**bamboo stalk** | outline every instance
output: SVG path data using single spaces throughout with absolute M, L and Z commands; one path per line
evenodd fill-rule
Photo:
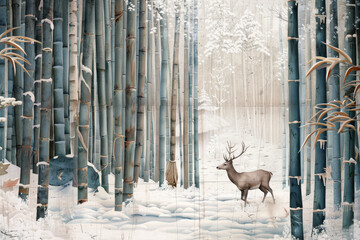
M 113 47 L 111 36 L 112 32 L 116 32 L 115 29 L 112 31 L 112 22 L 110 18 L 110 9 L 113 13 L 114 8 L 110 8 L 108 0 L 104 0 L 105 36 L 105 69 L 106 97 L 107 119 L 107 125 L 108 147 L 108 162 L 110 163 L 108 169 L 111 167 L 112 172 L 114 173 L 114 165 L 113 150 L 114 128 L 114 123 L 113 100 L 113 93 L 114 95 L 113 89 L 114 85 L 113 80 L 114 77 L 112 73 L 112 52 L 115 51 Z
M 194 0 L 194 165 L 194 173 L 195 187 L 199 188 L 200 186 L 199 175 L 199 150 L 198 129 L 198 1 Z M 237 109 L 235 104 L 235 112 L 237 113 Z M 236 103 L 237 102 L 235 96 L 235 103 Z M 234 121 L 237 121 L 237 114 L 236 115 L 236 120 Z
M 288 60 L 289 64 L 288 69 L 288 91 L 289 119 L 290 145 L 289 174 L 290 196 L 290 209 L 291 231 L 292 238 L 303 239 L 303 219 L 302 221 L 303 209 L 301 187 L 300 178 L 301 180 L 301 162 L 299 150 L 300 148 L 300 106 L 299 102 L 300 98 L 299 93 L 299 70 L 298 33 L 298 9 L 297 2 L 294 0 L 288 2 L 288 54 Z
M 105 41 L 104 30 L 105 26 L 104 19 L 104 1 L 96 1 L 95 7 L 96 29 L 96 68 L 97 72 L 98 92 L 99 109 L 100 109 L 99 115 L 100 119 L 100 126 L 101 148 L 100 154 L 101 176 L 101 184 L 107 193 L 109 191 L 108 174 L 108 137 L 107 114 L 106 93 L 106 89 L 105 62 Z
M 321 147 L 318 141 L 315 148 L 315 180 L 313 212 L 313 228 L 322 231 L 321 225 L 323 224 L 325 217 L 325 185 L 323 181 L 320 176 L 324 173 L 324 169 L 326 168 L 326 147 Z M 316 23 L 316 56 L 326 57 L 326 46 L 320 42 L 326 42 L 326 23 L 325 19 L 326 14 L 325 7 L 325 0 L 316 0 L 315 5 L 318 14 L 315 15 Z M 324 103 L 326 102 L 326 69 L 318 69 L 316 72 L 316 99 L 315 104 Z M 322 134 L 320 137 L 320 141 L 323 141 L 325 145 L 326 138 L 326 134 Z M 316 110 L 316 112 L 321 111 L 321 107 Z M 322 128 L 322 126 L 317 126 L 317 128 Z M 323 120 L 319 122 L 323 122 Z
M 63 88 L 64 110 L 65 138 L 65 150 L 66 154 L 70 154 L 71 153 L 70 142 L 70 124 L 69 113 L 70 115 L 69 104 L 70 99 L 69 92 L 69 3 L 70 2 L 67 1 L 63 2 L 63 25 L 62 23 L 63 31 L 62 30 L 63 38 L 62 36 L 63 44 Z
M 65 143 L 65 136 L 64 107 L 63 72 L 64 72 L 63 63 L 63 6 L 62 1 L 54 1 L 54 31 L 53 42 L 54 40 L 53 49 L 54 60 L 53 67 L 54 84 L 53 89 L 53 101 L 54 107 L 53 111 L 54 125 L 54 150 L 55 156 L 66 156 Z
M 176 120 L 177 96 L 178 92 L 177 92 L 179 77 L 180 79 L 179 72 L 179 52 L 180 18 L 180 12 L 181 8 L 179 3 L 175 3 L 175 31 L 174 36 L 173 59 L 172 83 L 171 106 L 171 128 L 170 151 L 170 155 L 171 157 L 166 170 L 166 179 L 169 185 L 176 187 L 178 179 L 176 164 Z
M 41 120 L 39 139 L 39 160 L 38 164 L 39 170 L 38 179 L 37 212 L 36 219 L 43 218 L 46 216 L 48 201 L 49 172 L 50 140 L 51 105 L 52 73 L 52 19 L 53 7 L 52 0 L 44 0 L 43 5 L 43 12 L 42 29 L 43 33 L 42 38 L 42 42 L 43 46 L 42 51 L 42 65 L 41 88 L 41 105 L 40 114 Z
M 35 61 L 35 51 L 33 43 L 25 43 L 25 51 L 27 54 L 27 58 L 30 63 L 27 68 L 29 74 L 24 73 L 24 82 L 23 123 L 23 139 L 22 141 L 21 164 L 20 181 L 21 185 L 19 185 L 19 196 L 25 201 L 27 201 L 29 192 L 30 177 L 31 159 L 32 149 L 31 151 L 33 132 L 33 109 L 35 98 L 33 93 Z M 35 20 L 34 9 L 35 5 L 33 0 L 29 0 L 26 5 L 25 36 L 34 39 Z
M 188 6 L 188 2 L 185 0 L 184 3 L 185 12 L 184 17 L 184 119 L 183 138 L 184 160 L 183 176 L 184 178 L 184 187 L 186 190 L 189 186 L 189 121 L 189 100 L 190 102 L 189 95 L 189 51 L 188 47 L 189 43 L 189 36 L 188 25 L 189 27 L 188 18 L 188 13 L 189 9 Z
M 14 128 L 16 136 L 16 165 L 20 167 L 21 158 L 22 138 L 22 117 L 21 119 L 23 108 L 22 104 L 14 107 L 14 112 L 15 128 Z M 13 20 L 13 25 L 14 29 L 13 34 L 15 36 L 22 36 L 21 21 L 22 16 L 21 11 L 21 0 L 12 0 Z M 14 74 L 13 95 L 18 101 L 23 101 L 23 71 L 20 66 L 16 65 L 16 74 Z M 22 52 L 20 55 L 23 56 Z
M 189 150 L 188 148 L 189 154 L 189 169 L 188 167 L 189 173 L 189 186 L 193 186 L 193 172 L 194 168 L 193 149 L 193 73 L 194 69 L 193 62 L 193 52 L 194 54 L 193 48 L 194 44 L 193 43 L 193 7 L 191 3 L 190 5 L 190 19 L 189 40 L 189 73 L 188 71 L 189 77 L 189 130 Z M 222 116 L 222 107 L 220 106 L 221 118 Z M 219 92 L 222 93 L 222 91 Z
M 124 162 L 123 154 L 124 150 L 124 134 L 123 121 L 124 123 L 123 114 L 123 105 L 125 105 L 123 98 L 124 93 L 123 76 L 123 64 L 124 52 L 123 43 L 124 45 L 123 36 L 123 23 L 124 5 L 123 0 L 116 0 L 115 3 L 115 43 L 115 64 L 114 68 L 115 72 L 114 83 L 114 119 L 115 127 L 113 148 L 114 156 L 115 189 L 115 211 L 122 211 L 123 193 L 123 182 L 124 170 L 123 172 Z
M 137 0 L 131 0 L 128 4 L 131 9 L 127 11 L 126 57 L 126 99 L 125 103 L 126 107 L 125 112 L 125 154 L 124 177 L 124 186 L 123 199 L 124 201 L 131 200 L 133 195 L 134 177 L 135 143 L 135 138 L 136 134 L 135 130 L 136 116 L 135 112 L 136 106 L 136 46 L 136 24 Z
M 7 96 L 7 79 L 7 66 L 4 59 L 0 59 L 0 96 L 8 97 Z M 0 161 L 4 163 L 6 148 L 6 130 L 7 132 L 6 122 L 0 122 Z M 0 3 L 0 31 L 1 33 L 6 31 L 7 25 L 7 18 L 6 11 L 7 9 L 6 4 L 6 0 L 1 0 Z M 0 118 L 6 117 L 7 119 L 7 108 L 2 108 L 4 109 L 0 109 Z M 0 48 L 0 50 L 4 49 L 5 45 L 1 43 Z
M 89 135 L 89 119 L 91 99 L 91 84 L 93 60 L 94 38 L 94 32 L 95 18 L 94 14 L 95 0 L 86 0 L 85 11 L 85 17 L 83 50 L 82 63 L 81 68 L 82 78 L 80 84 L 80 104 L 78 134 L 79 139 L 78 148 L 78 203 L 82 203 L 88 201 L 87 182 L 87 162 L 89 151 L 88 153 L 89 141 L 88 143 Z
M 136 138 L 135 158 L 134 173 L 134 180 L 136 184 L 138 181 L 140 170 L 141 157 L 143 149 L 144 138 L 145 124 L 145 93 L 146 71 L 147 41 L 146 34 L 146 0 L 140 0 L 139 9 L 139 37 L 137 38 L 139 41 L 139 61 L 138 70 L 137 93 L 137 115 Z

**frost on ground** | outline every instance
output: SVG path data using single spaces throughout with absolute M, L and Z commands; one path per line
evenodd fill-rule
M 96 191 L 89 191 L 89 201 L 81 205 L 77 205 L 77 189 L 72 187 L 71 183 L 64 186 L 50 187 L 50 193 L 48 217 L 40 222 L 35 222 L 36 210 L 36 188 L 37 176 L 32 174 L 30 193 L 29 206 L 23 203 L 17 196 L 18 187 L 5 191 L 0 189 L 0 226 L 1 236 L 5 238 L 34 239 L 72 239 L 154 239 L 159 240 L 182 239 L 290 239 L 289 228 L 289 192 L 287 188 L 282 189 L 281 168 L 281 147 L 269 145 L 262 146 L 253 138 L 241 136 L 236 136 L 231 139 L 230 134 L 221 136 L 212 136 L 205 145 L 203 152 L 204 158 L 200 163 L 200 174 L 201 186 L 199 190 L 193 187 L 186 190 L 179 188 L 173 189 L 169 186 L 158 187 L 157 183 L 140 181 L 135 189 L 133 202 L 127 204 L 121 212 L 114 212 L 114 185 L 110 186 L 109 195 L 101 187 Z M 250 171 L 260 168 L 270 171 L 274 174 L 270 184 L 274 192 L 276 202 L 274 205 L 270 193 L 264 202 L 260 203 L 264 194 L 259 190 L 250 191 L 248 197 L 249 204 L 244 208 L 244 202 L 240 200 L 240 192 L 228 179 L 225 171 L 216 170 L 216 166 L 223 162 L 222 155 L 226 145 L 226 139 L 238 144 L 243 138 L 250 147 L 241 158 L 234 161 L 235 168 L 239 171 Z M 327 232 L 319 236 L 312 237 L 318 239 L 339 239 L 341 232 L 341 215 L 335 213 L 330 210 L 327 214 L 326 226 Z M 306 239 L 310 239 L 312 218 L 312 195 L 304 197 L 304 227 Z M 19 178 L 19 169 L 12 165 L 8 169 L 8 174 L 0 177 L 1 185 L 5 180 Z M 355 210 L 355 237 L 360 235 L 358 210 Z M 109 175 L 109 182 L 114 183 L 114 175 Z M 330 194 L 328 198 L 329 206 L 332 198 Z M 358 203 L 354 206 L 358 209 Z

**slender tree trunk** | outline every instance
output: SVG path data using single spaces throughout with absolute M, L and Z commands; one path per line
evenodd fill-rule
M 355 162 L 351 161 L 356 158 L 355 153 L 355 132 L 349 128 L 344 133 L 344 187 L 343 210 L 343 231 L 350 231 L 350 226 L 352 226 L 354 222 L 354 211 L 353 207 L 355 198 L 354 183 L 354 178 Z M 356 42 L 355 17 L 355 0 L 346 0 L 346 6 L 345 35 L 344 48 L 346 52 L 351 58 L 353 63 L 356 63 Z M 344 90 L 344 94 L 343 99 L 349 103 L 353 100 L 353 88 L 347 86 Z M 349 115 L 350 119 L 355 117 L 355 112 L 348 108 L 343 110 Z M 355 75 L 351 75 L 345 80 L 345 84 L 346 84 L 352 81 L 356 80 Z M 353 231 L 352 229 L 347 238 L 353 238 Z M 351 123 L 353 125 L 355 124 Z
M 77 128 L 76 123 L 78 119 L 77 110 L 78 112 L 78 96 L 79 98 L 78 89 L 78 61 L 77 57 L 78 53 L 77 36 L 78 38 L 77 15 L 77 0 L 69 0 L 69 5 L 70 9 L 69 16 L 69 34 L 70 50 L 70 54 L 69 65 L 70 63 L 69 72 L 69 87 L 70 91 L 69 96 L 69 107 L 70 137 L 70 151 L 73 158 L 73 186 L 78 186 L 77 170 L 78 166 L 77 143 Z
M 55 133 L 54 138 L 55 152 L 55 156 L 66 156 L 65 145 L 65 135 L 64 112 L 64 106 L 63 83 L 63 71 L 64 73 L 63 64 L 63 36 L 62 32 L 63 28 L 63 20 L 62 15 L 63 5 L 61 1 L 55 1 L 54 4 L 54 45 L 53 43 L 54 59 L 53 69 L 54 81 L 53 93 L 54 99 L 53 103 L 54 105 L 54 131 Z
M 189 155 L 189 186 L 193 186 L 193 172 L 194 168 L 193 149 L 193 69 L 194 71 L 193 64 L 193 52 L 194 54 L 193 47 L 194 47 L 193 40 L 193 7 L 191 3 L 190 6 L 190 16 L 189 43 L 189 73 L 188 71 L 189 77 L 189 121 L 189 149 L 188 147 Z M 220 114 L 222 117 L 222 103 L 220 106 Z M 220 101 L 222 100 L 222 96 L 221 95 L 222 91 L 220 88 Z
M 105 80 L 105 84 L 107 116 L 107 120 L 108 154 L 108 169 L 112 168 L 111 169 L 114 174 L 114 165 L 113 150 L 114 128 L 114 120 L 113 97 L 114 91 L 113 93 L 114 86 L 113 79 L 112 68 L 112 52 L 115 51 L 112 44 L 111 39 L 112 30 L 111 25 L 112 23 L 110 17 L 110 10 L 113 11 L 113 8 L 109 7 L 110 1 L 108 0 L 104 0 L 105 24 Z M 115 27 L 113 31 L 115 33 Z M 120 80 L 121 78 L 121 72 L 120 74 Z M 121 44 L 121 38 L 120 41 Z
M 38 178 L 37 209 L 37 214 L 36 219 L 43 218 L 46 216 L 48 201 L 49 172 L 50 140 L 51 105 L 52 73 L 52 32 L 52 22 L 53 4 L 52 0 L 44 0 L 43 5 L 43 13 L 42 28 L 43 32 L 42 41 L 43 48 L 42 49 L 42 68 L 41 91 L 41 106 L 40 113 L 41 119 L 39 143 L 39 160 L 38 164 L 39 170 Z
M 81 68 L 80 91 L 80 104 L 78 134 L 78 174 L 78 203 L 82 203 L 87 202 L 88 198 L 87 185 L 87 165 L 89 150 L 89 123 L 91 99 L 91 84 L 93 60 L 94 42 L 95 18 L 94 14 L 95 0 L 86 0 L 85 9 L 85 17 L 84 34 L 82 58 Z
M 332 159 L 331 163 L 332 171 L 332 177 L 334 188 L 334 209 L 339 210 L 341 206 L 341 167 L 340 144 L 340 134 L 336 132 L 332 132 Z M 339 47 L 338 38 L 338 21 L 337 4 L 337 0 L 332 0 L 330 3 L 330 38 L 329 44 L 337 48 Z M 339 82 L 340 84 L 339 75 L 339 65 L 336 65 L 332 71 L 329 82 L 329 89 L 331 97 L 330 101 L 331 100 L 340 100 L 340 89 Z M 339 53 L 329 48 L 329 57 L 339 58 Z M 335 128 L 339 129 L 341 123 L 335 123 Z
M 315 150 L 315 185 L 314 192 L 313 215 L 313 228 L 317 231 L 322 231 L 322 225 L 324 221 L 325 217 L 325 181 L 324 176 L 326 165 L 326 134 L 322 133 L 316 145 Z M 325 0 L 315 0 L 316 13 L 315 17 L 316 21 L 316 56 L 326 57 L 326 46 L 321 42 L 326 42 L 326 19 Z M 326 103 L 326 68 L 316 70 L 316 98 L 315 103 L 316 105 Z M 320 111 L 323 106 L 319 106 L 316 111 L 316 112 Z M 319 119 L 319 122 L 324 123 L 324 119 Z M 323 126 L 317 126 L 317 128 L 323 128 Z
M 188 46 L 189 42 L 188 38 L 189 34 L 188 27 L 189 26 L 188 19 L 188 13 L 189 9 L 187 0 L 185 0 L 184 5 L 185 10 L 184 21 L 184 119 L 183 138 L 184 160 L 183 176 L 184 178 L 184 187 L 186 190 L 189 186 L 189 53 Z
M 4 59 L 0 59 L 0 96 L 8 97 L 7 96 L 7 94 L 8 90 L 6 89 L 8 85 L 6 81 L 7 81 L 7 65 Z M 6 133 L 7 129 L 6 128 L 7 126 L 6 122 L 0 122 L 0 161 L 4 163 L 6 148 Z M 7 25 L 6 4 L 6 0 L 1 0 L 0 3 L 0 31 L 1 33 L 6 31 Z M 3 108 L 1 109 L 0 110 L 0 118 L 7 118 L 7 108 Z M 0 46 L 0 50 L 4 49 L 6 45 L 2 44 Z
M 123 121 L 122 108 L 124 104 L 123 100 L 123 96 L 124 92 L 122 81 L 123 53 L 123 35 L 122 37 L 123 29 L 123 15 L 124 11 L 123 6 L 123 0 L 116 0 L 115 5 L 115 52 L 115 67 L 114 90 L 114 115 L 115 119 L 114 148 L 114 160 L 115 182 L 115 211 L 122 211 L 123 191 L 123 174 L 124 176 L 123 167 L 124 136 Z
M 109 192 L 108 174 L 107 170 L 108 170 L 108 131 L 107 121 L 108 121 L 107 111 L 106 96 L 106 87 L 105 64 L 105 36 L 104 31 L 105 27 L 104 20 L 104 1 L 96 1 L 95 5 L 96 35 L 96 66 L 97 74 L 98 94 L 100 126 L 100 136 L 101 140 L 100 142 L 101 146 L 100 155 L 101 179 L 101 184 L 105 191 Z
M 134 179 L 136 184 L 138 181 L 140 169 L 141 157 L 143 149 L 144 140 L 145 124 L 145 93 L 146 71 L 146 50 L 147 46 L 146 31 L 146 0 L 140 0 L 139 11 L 139 46 L 139 60 L 138 73 L 137 96 L 137 116 L 136 139 L 135 161 L 134 172 Z
M 135 111 L 136 107 L 136 49 L 136 22 L 137 0 L 132 0 L 128 2 L 134 11 L 127 11 L 127 26 L 126 49 L 126 97 L 125 128 L 125 146 L 124 187 L 124 201 L 130 200 L 133 195 L 134 177 L 135 139 L 136 134 L 135 130 L 136 122 L 136 115 Z
M 161 71 L 160 94 L 160 105 L 159 128 L 159 186 L 161 186 L 164 182 L 166 151 L 166 118 L 167 98 L 167 89 L 168 67 L 168 60 L 167 56 L 168 46 L 167 35 L 168 37 L 167 30 L 167 14 L 165 10 L 161 15 L 160 23 L 161 43 Z
M 159 18 L 160 14 L 159 14 L 157 9 L 154 9 L 155 13 L 154 20 L 154 25 L 155 31 L 154 35 L 155 57 L 154 70 L 155 82 L 154 80 L 155 86 L 155 92 L 159 92 L 160 91 L 161 81 L 161 67 L 160 63 L 161 59 L 160 53 L 161 49 L 159 38 L 160 32 L 159 22 Z M 159 170 L 160 162 L 160 144 L 159 146 L 160 138 L 160 105 L 161 97 L 156 97 L 155 99 L 154 97 L 155 103 L 155 125 L 156 123 L 155 130 L 156 134 L 155 135 L 155 143 L 156 143 L 155 147 L 158 151 L 155 152 L 154 171 L 154 180 L 157 181 L 159 180 L 159 176 L 160 174 Z M 156 6 L 155 3 L 154 1 L 154 6 Z M 157 96 L 159 95 L 154 95 Z
M 195 162 L 194 171 L 195 187 L 199 188 L 200 186 L 199 175 L 199 151 L 198 128 L 198 0 L 194 0 L 194 164 Z M 238 122 L 237 121 L 237 99 L 235 95 L 235 122 Z M 236 86 L 236 85 L 232 86 L 235 90 Z M 236 127 L 238 125 L 235 123 Z
M 27 54 L 27 58 L 30 63 L 31 64 L 27 67 L 29 75 L 25 73 L 24 80 L 24 86 L 23 119 L 23 135 L 21 157 L 22 157 L 21 164 L 20 180 L 19 191 L 19 196 L 26 202 L 28 198 L 30 179 L 31 158 L 32 150 L 31 152 L 33 130 L 32 132 L 33 120 L 33 108 L 35 97 L 33 93 L 35 57 L 35 53 L 34 44 L 30 43 L 25 43 L 25 50 Z M 35 35 L 35 20 L 34 9 L 35 5 L 33 0 L 27 2 L 26 9 L 26 13 L 25 36 L 34 39 Z
M 65 138 L 65 151 L 66 155 L 71 153 L 70 146 L 70 126 L 69 111 L 70 113 L 69 106 L 69 51 L 69 5 L 68 1 L 64 1 L 63 4 L 63 22 L 62 27 L 63 27 L 62 31 L 63 37 L 62 36 L 63 44 L 63 88 L 64 110 Z
M 289 107 L 289 126 L 290 146 L 289 173 L 290 195 L 290 209 L 291 231 L 292 237 L 299 239 L 303 239 L 303 219 L 302 221 L 303 209 L 300 179 L 301 181 L 301 163 L 299 150 L 300 148 L 300 130 L 299 128 L 301 123 L 300 118 L 299 89 L 299 62 L 298 43 L 299 39 L 298 30 L 298 10 L 297 1 L 288 1 L 288 60 L 289 64 L 288 73 L 289 97 L 288 101 Z

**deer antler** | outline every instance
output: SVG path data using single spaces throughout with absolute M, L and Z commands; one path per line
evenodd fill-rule
M 248 148 L 249 146 L 246 147 L 244 142 L 242 142 L 242 149 L 240 154 L 236 156 L 234 156 L 234 152 L 238 149 L 232 149 L 236 146 L 235 145 L 231 145 L 231 142 L 227 142 L 227 149 L 226 149 L 228 153 L 229 156 L 227 157 L 224 153 L 223 157 L 225 161 L 231 161 L 237 158 L 238 158 L 245 153 L 245 152 Z

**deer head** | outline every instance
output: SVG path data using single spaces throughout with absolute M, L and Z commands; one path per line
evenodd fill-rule
M 224 153 L 223 157 L 225 161 L 225 162 L 216 167 L 218 168 L 216 169 L 222 170 L 226 170 L 232 167 L 232 161 L 237 158 L 244 154 L 248 147 L 245 146 L 244 142 L 242 142 L 242 150 L 240 154 L 236 156 L 234 154 L 237 149 L 232 149 L 236 146 L 235 145 L 231 145 L 231 142 L 227 142 L 227 146 L 226 150 L 227 150 L 228 155 L 227 157 Z

